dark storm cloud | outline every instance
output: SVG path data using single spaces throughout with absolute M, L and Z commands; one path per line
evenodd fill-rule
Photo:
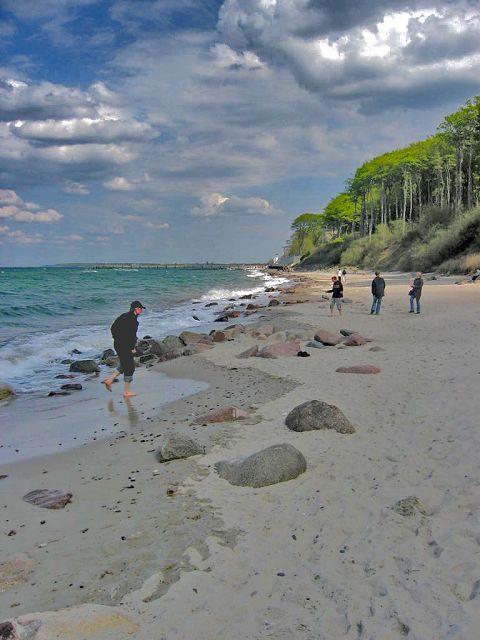
M 462 99 L 480 90 L 480 8 L 478 3 L 443 1 L 433 8 L 431 2 L 422 0 L 407 2 L 396 0 L 371 1 L 327 0 L 226 0 L 220 13 L 218 28 L 226 43 L 240 52 L 248 50 L 254 53 L 271 68 L 288 68 L 300 86 L 317 95 L 324 105 L 330 102 L 350 102 L 365 112 L 367 107 L 378 111 L 392 104 L 402 107 L 421 108 L 431 103 L 430 92 L 439 103 L 451 102 L 452 94 L 448 89 L 449 81 Z

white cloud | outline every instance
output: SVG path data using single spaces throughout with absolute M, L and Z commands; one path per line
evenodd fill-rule
M 14 190 L 6 189 L 0 189 L 0 205 L 19 205 L 23 203 L 23 201 Z
M 38 244 L 45 243 L 45 239 L 43 235 L 38 233 L 30 235 L 20 230 L 11 231 L 6 234 L 6 238 L 11 241 L 15 243 L 24 244 Z
M 37 203 L 31 202 L 26 202 L 13 190 L 8 189 L 0 191 L 0 207 L 0 219 L 9 219 L 18 222 L 57 222 L 64 216 L 53 208 L 38 211 L 41 207 Z
M 62 164 L 82 164 L 95 163 L 99 162 L 105 164 L 123 164 L 129 162 L 135 158 L 138 154 L 126 146 L 118 145 L 83 144 L 81 145 L 57 146 L 38 150 L 36 154 L 39 157 Z
M 111 179 L 103 183 L 104 187 L 110 190 L 119 191 L 131 191 L 136 189 L 135 184 L 123 177 L 118 176 Z
M 156 229 L 160 230 L 165 229 L 167 229 L 171 226 L 167 223 L 154 223 L 147 221 L 144 226 L 151 229 Z
M 75 195 L 88 195 L 90 192 L 88 188 L 83 184 L 71 181 L 67 181 L 63 189 L 64 193 Z
M 204 194 L 200 199 L 200 205 L 193 208 L 191 213 L 195 217 L 211 218 L 222 215 L 271 215 L 276 213 L 275 209 L 267 200 L 256 197 L 251 197 L 243 198 L 235 196 L 224 196 L 219 193 Z
M 142 123 L 131 120 L 123 120 L 111 117 L 102 118 L 82 118 L 58 120 L 51 119 L 39 121 L 17 121 L 10 124 L 10 129 L 13 134 L 24 139 L 33 140 L 55 144 L 60 143 L 67 144 L 96 143 L 108 143 L 120 141 L 136 141 L 145 139 L 151 135 L 153 129 L 146 123 Z
M 216 64 L 221 68 L 246 69 L 250 70 L 261 69 L 264 65 L 258 56 L 254 53 L 249 51 L 245 51 L 241 53 L 235 51 L 227 45 L 223 43 L 218 43 L 212 46 L 212 52 Z
M 33 212 L 29 210 L 20 208 L 15 205 L 8 205 L 0 208 L 0 218 L 9 219 L 19 222 L 47 222 L 47 223 L 60 221 L 59 220 L 64 216 L 54 209 L 48 209 L 43 211 Z

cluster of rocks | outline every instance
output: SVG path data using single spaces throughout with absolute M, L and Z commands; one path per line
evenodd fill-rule
M 294 479 L 306 471 L 307 467 L 306 459 L 301 452 L 292 445 L 287 443 L 273 445 L 254 453 L 243 459 L 230 461 L 223 460 L 216 463 L 215 468 L 219 476 L 236 486 L 262 487 Z M 296 407 L 287 415 L 285 422 L 288 429 L 297 432 L 332 429 L 342 434 L 350 434 L 355 433 L 354 427 L 339 408 L 318 400 L 310 400 Z

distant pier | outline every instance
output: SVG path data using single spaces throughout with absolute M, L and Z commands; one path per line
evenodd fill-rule
M 241 270 L 251 268 L 257 268 L 261 269 L 266 268 L 266 264 L 253 263 L 255 264 L 247 263 L 196 263 L 125 263 L 99 263 L 84 265 L 96 270 L 105 269 L 180 269 L 213 270 L 236 269 Z

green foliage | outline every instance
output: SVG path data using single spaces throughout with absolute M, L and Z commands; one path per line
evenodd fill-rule
M 439 264 L 452 264 L 455 254 L 464 255 L 480 248 L 476 235 L 480 232 L 475 213 L 471 219 L 464 215 L 480 203 L 480 96 L 476 96 L 455 112 L 445 117 L 435 135 L 402 148 L 385 153 L 362 164 L 347 182 L 347 190 L 332 198 L 321 213 L 303 213 L 292 222 L 291 252 L 300 255 L 312 254 L 303 262 L 327 266 L 339 263 L 358 266 L 425 270 Z
M 458 255 L 476 252 L 480 251 L 480 206 L 455 218 L 449 226 L 436 228 L 431 234 L 427 242 L 418 242 L 413 245 L 411 251 L 411 260 L 417 270 L 427 271 Z
M 318 242 L 323 232 L 323 221 L 324 217 L 320 214 L 304 213 L 296 217 L 292 223 L 291 228 L 294 232 L 290 240 L 290 252 L 295 255 L 304 254 L 311 251 Z
M 321 244 L 314 253 L 301 263 L 301 267 L 310 268 L 317 268 L 328 267 L 339 264 L 342 253 L 351 241 L 350 237 L 343 238 L 341 237 L 330 242 Z

